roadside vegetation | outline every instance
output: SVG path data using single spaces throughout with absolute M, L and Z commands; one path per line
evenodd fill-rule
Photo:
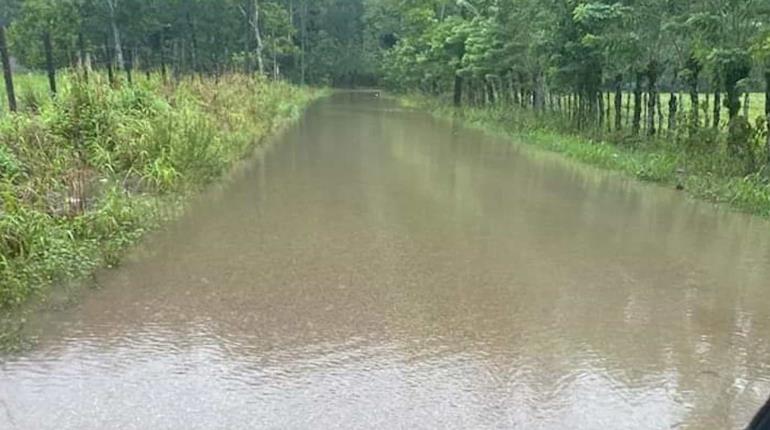
M 556 151 L 591 164 L 625 172 L 641 179 L 674 185 L 696 196 L 756 214 L 770 216 L 770 132 L 770 2 L 753 0 L 667 1 L 663 0 L 546 2 L 523 0 L 489 1 L 428 1 L 404 2 L 386 0 L 370 3 L 371 24 L 383 42 L 379 55 L 383 79 L 392 89 L 410 101 L 445 116 L 454 115 L 473 125 L 514 135 L 519 141 Z
M 118 264 L 124 252 L 147 232 L 178 216 L 188 200 L 204 187 L 222 177 L 236 161 L 247 156 L 271 134 L 300 115 L 304 107 L 327 92 L 299 84 L 319 84 L 355 78 L 321 66 L 309 39 L 332 24 L 306 2 L 290 16 L 283 4 L 257 1 L 195 2 L 129 0 L 11 0 L 0 2 L 0 56 L 3 74 L 0 89 L 0 346 L 12 345 L 25 309 L 48 299 L 102 267 Z M 322 40 L 335 40 L 328 33 Z
M 501 134 L 510 138 L 515 142 L 562 154 L 569 158 L 597 167 L 621 172 L 639 180 L 658 183 L 682 190 L 697 198 L 715 203 L 725 204 L 734 209 L 770 218 L 770 180 L 766 166 L 751 174 L 743 174 L 744 165 L 730 156 L 725 146 L 712 150 L 677 144 L 677 140 L 663 137 L 626 141 L 627 137 L 599 132 L 577 131 L 552 115 L 536 115 L 528 110 L 494 107 L 455 107 L 451 104 L 428 96 L 401 97 L 402 103 L 428 110 L 439 117 L 461 121 L 470 126 Z
M 20 103 L 20 113 L 3 117 L 0 122 L 0 309 L 14 308 L 50 285 L 82 277 L 98 267 L 117 263 L 123 251 L 143 234 L 174 214 L 186 197 L 223 175 L 235 161 L 249 154 L 255 145 L 281 125 L 297 117 L 301 111 L 319 92 L 275 82 L 234 75 L 213 79 L 193 79 L 171 86 L 163 85 L 160 79 L 141 80 L 130 86 L 110 87 L 104 79 L 93 75 L 87 84 L 75 74 L 63 79 L 59 96 L 54 100 L 44 95 L 40 100 L 32 96 Z

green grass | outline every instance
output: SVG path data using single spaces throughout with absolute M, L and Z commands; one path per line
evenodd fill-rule
M 467 125 L 505 135 L 513 140 L 541 149 L 559 153 L 586 164 L 620 172 L 640 180 L 681 188 L 696 198 L 725 205 L 737 210 L 770 218 L 770 184 L 767 166 L 746 175 L 745 160 L 732 155 L 727 146 L 725 133 L 707 129 L 702 130 L 694 137 L 682 137 L 682 132 L 650 138 L 630 137 L 626 134 L 606 133 L 595 130 L 576 132 L 561 116 L 545 114 L 535 115 L 532 111 L 507 107 L 467 107 L 456 109 L 437 99 L 422 97 L 402 98 L 404 104 L 425 108 L 440 117 L 453 117 L 462 119 Z M 765 131 L 760 131 L 751 143 L 757 159 L 766 160 L 764 141 Z
M 35 297 L 44 299 L 54 287 L 85 276 L 99 267 L 117 264 L 125 250 L 145 233 L 177 214 L 189 196 L 223 175 L 234 162 L 250 153 L 253 147 L 283 124 L 298 117 L 303 108 L 324 92 L 240 76 L 226 76 L 217 81 L 206 79 L 187 80 L 177 85 L 164 85 L 157 77 L 148 80 L 141 76 L 133 86 L 123 84 L 111 88 L 100 75 L 91 75 L 88 83 L 73 75 L 60 76 L 60 93 L 53 99 L 48 95 L 46 79 L 38 75 L 17 76 L 20 99 L 20 113 L 0 115 L 0 312 L 10 312 Z M 0 327 L 0 344 L 4 335 Z
M 762 93 L 749 93 L 749 104 L 748 117 L 749 121 L 753 123 L 759 118 L 764 118 L 765 113 L 765 95 Z M 700 121 L 708 120 L 710 125 L 712 123 L 713 109 L 713 94 L 699 94 L 700 114 Z M 660 100 L 663 117 L 663 130 L 668 130 L 668 125 L 669 103 L 671 99 L 671 94 L 667 92 L 660 94 Z M 692 112 L 692 104 L 689 94 L 683 93 L 678 93 L 678 115 L 681 117 L 682 112 Z M 630 115 L 625 117 L 626 109 L 626 103 L 630 101 L 633 103 L 633 93 L 623 93 L 622 110 L 624 116 L 623 121 L 624 126 L 630 127 Z M 720 127 L 726 127 L 728 119 L 728 109 L 721 105 L 720 114 Z M 614 94 L 610 94 L 609 102 L 610 106 L 610 123 L 614 124 L 615 111 L 614 98 Z M 604 93 L 604 100 L 607 101 L 607 93 Z M 726 95 L 722 94 L 723 101 Z M 741 97 L 742 104 L 745 99 Z M 704 107 L 708 108 L 704 113 Z M 644 120 L 642 120 L 642 126 L 644 126 Z M 743 114 L 743 107 L 740 112 Z M 633 110 L 633 104 L 630 109 Z
M 49 96 L 49 84 L 46 76 L 39 73 L 26 73 L 22 74 L 16 74 L 13 76 L 15 92 L 19 109 L 22 111 L 34 110 L 37 105 L 43 103 L 45 99 Z M 8 113 L 8 103 L 5 85 L 0 77 L 0 118 Z

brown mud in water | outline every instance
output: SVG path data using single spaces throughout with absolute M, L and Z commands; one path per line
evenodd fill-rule
M 431 118 L 366 93 L 340 94 L 314 106 L 275 146 L 222 191 L 213 192 L 180 221 L 145 244 L 153 253 L 138 253 L 121 268 L 98 275 L 102 289 L 88 294 L 79 306 L 37 317 L 30 329 L 40 340 L 33 350 L 0 359 L 0 429 L 398 429 L 736 429 L 744 426 L 770 393 L 770 223 L 687 201 L 677 192 L 633 182 Z

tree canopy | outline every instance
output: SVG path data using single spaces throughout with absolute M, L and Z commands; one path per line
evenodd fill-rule
M 352 0 L 43 0 L 5 0 L 0 6 L 0 15 L 12 23 L 10 30 L 11 52 L 27 66 L 43 68 L 46 61 L 43 37 L 47 34 L 52 39 L 53 60 L 57 68 L 72 66 L 87 59 L 94 65 L 111 63 L 120 68 L 131 66 L 143 69 L 173 68 L 176 73 L 216 73 L 227 69 L 253 72 L 260 69 L 265 74 L 307 83 L 345 85 L 372 79 L 373 69 L 366 60 L 370 57 L 364 47 L 364 2 Z
M 514 102 L 541 111 L 552 103 L 570 103 L 573 120 L 583 127 L 614 118 L 616 128 L 624 127 L 622 107 L 625 92 L 634 95 L 629 127 L 636 133 L 654 134 L 662 128 L 660 92 L 689 93 L 690 121 L 697 125 L 718 125 L 739 116 L 745 108 L 744 94 L 770 87 L 770 4 L 765 0 L 238 0 L 5 0 L 0 7 L 0 15 L 13 22 L 10 29 L 11 51 L 25 65 L 41 68 L 47 63 L 44 40 L 50 39 L 54 67 L 68 67 L 84 63 L 145 70 L 169 69 L 176 73 L 219 73 L 226 70 L 240 70 L 303 83 L 343 86 L 381 84 L 396 90 L 452 94 L 454 101 Z M 670 96 L 668 110 L 679 111 L 685 100 Z M 609 92 L 616 94 L 613 99 L 603 97 Z M 720 117 L 723 105 L 728 118 Z

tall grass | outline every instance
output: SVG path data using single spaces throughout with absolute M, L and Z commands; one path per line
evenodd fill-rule
M 45 102 L 49 95 L 49 87 L 48 81 L 45 75 L 38 73 L 20 73 L 13 76 L 16 97 L 19 108 L 22 112 L 36 111 L 37 107 Z M 0 78 L 0 118 L 7 114 L 8 103 L 5 85 Z
M 281 124 L 298 116 L 302 108 L 322 92 L 240 76 L 227 76 L 217 80 L 197 79 L 170 86 L 157 79 L 141 79 L 132 86 L 111 87 L 98 75 L 92 75 L 88 83 L 71 74 L 61 79 L 59 94 L 54 98 L 49 97 L 43 78 L 31 75 L 19 77 L 20 113 L 0 116 L 0 311 L 14 308 L 59 282 L 84 276 L 99 266 L 117 262 L 122 252 L 146 231 L 155 227 L 164 217 L 163 205 L 178 201 L 223 174 L 233 162 L 247 154 L 253 146 Z

